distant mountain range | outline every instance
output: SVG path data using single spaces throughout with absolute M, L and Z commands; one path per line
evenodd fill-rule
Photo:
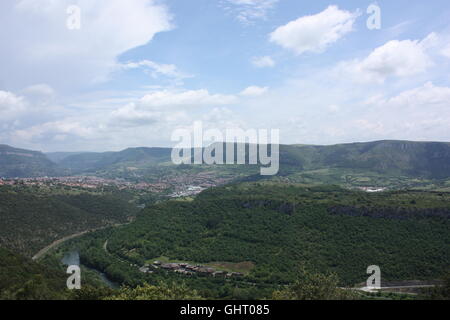
M 285 175 L 296 172 L 334 168 L 341 169 L 365 170 L 382 174 L 401 175 L 434 179 L 444 179 L 450 177 L 450 143 L 444 142 L 381 141 L 374 142 L 342 144 L 326 146 L 306 145 L 280 145 L 280 174 Z M 44 154 L 40 152 L 19 149 L 4 145 L 0 145 L 0 177 L 32 177 L 102 172 L 119 168 L 135 168 L 139 169 L 155 167 L 162 164 L 171 165 L 171 148 L 130 148 L 119 152 L 89 153 L 54 153 Z
M 57 164 L 51 161 L 44 153 L 22 149 L 15 148 L 5 145 L 0 145 L 0 177 L 27 177 L 50 176 L 56 175 L 62 173 L 62 171 Z
M 106 170 L 111 167 L 118 165 L 127 166 L 135 166 L 139 167 L 160 164 L 171 160 L 171 148 L 143 148 L 131 148 L 117 152 L 91 153 L 84 153 L 72 155 L 63 158 L 56 163 L 61 167 L 67 169 L 75 173 L 94 172 L 100 170 Z
M 280 160 L 282 165 L 288 165 L 305 170 L 314 170 L 326 168 L 334 168 L 357 169 L 374 171 L 379 173 L 396 175 L 397 174 L 429 178 L 445 178 L 450 177 L 450 143 L 440 142 L 383 141 L 377 141 L 375 142 L 342 144 L 327 146 L 283 146 L 280 150 Z

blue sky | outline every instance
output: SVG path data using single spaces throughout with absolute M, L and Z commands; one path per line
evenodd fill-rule
M 393 139 L 450 141 L 450 4 L 446 1 L 308 1 L 286 0 L 127 0 L 11 0 L 0 3 L 0 38 L 2 44 L 0 62 L 0 143 L 46 151 L 105 151 L 140 146 L 171 146 L 171 133 L 176 129 L 190 127 L 194 121 L 202 121 L 205 128 L 280 129 L 281 143 L 324 144 Z M 371 4 L 380 7 L 381 29 L 367 29 L 367 9 Z M 67 27 L 67 7 L 75 4 L 80 10 L 81 29 L 71 30 Z

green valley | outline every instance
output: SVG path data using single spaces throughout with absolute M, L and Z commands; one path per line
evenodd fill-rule
M 55 153 L 47 155 L 20 150 L 3 158 L 5 175 L 0 180 L 0 246 L 28 258 L 35 257 L 40 266 L 63 274 L 65 267 L 61 261 L 70 251 L 79 254 L 87 289 L 73 295 L 64 291 L 60 297 L 71 299 L 110 299 L 136 297 L 191 297 L 211 299 L 255 299 L 305 297 L 313 293 L 298 292 L 300 278 L 331 287 L 353 287 L 367 280 L 366 268 L 370 265 L 380 265 L 383 282 L 415 280 L 421 283 L 437 283 L 444 278 L 450 264 L 450 201 L 449 144 L 400 141 L 379 141 L 329 146 L 280 145 L 280 170 L 276 176 L 260 176 L 258 165 L 239 165 L 171 164 L 169 148 L 133 148 L 118 152 L 96 153 Z M 325 298 L 375 298 L 364 293 L 338 289 Z M 52 169 L 54 174 L 28 162 L 28 153 Z M 123 287 L 119 289 L 109 289 L 105 279 Z M 157 295 L 158 288 L 165 288 L 167 295 Z M 412 298 L 407 295 L 388 298 Z M 51 286 L 43 276 L 45 286 Z
M 272 291 L 295 280 L 300 266 L 324 274 L 329 272 L 337 274 L 341 286 L 352 286 L 368 279 L 365 273 L 367 266 L 375 264 L 380 266 L 384 281 L 415 279 L 422 280 L 440 279 L 448 269 L 450 261 L 450 251 L 447 245 L 450 241 L 450 195 L 446 193 L 414 191 L 402 191 L 375 193 L 345 190 L 335 186 L 311 187 L 267 182 L 229 185 L 204 191 L 192 201 L 171 200 L 147 208 L 129 225 L 90 234 L 68 242 L 61 250 L 79 250 L 82 263 L 100 270 L 116 281 L 133 286 L 147 282 L 156 283 L 161 280 L 185 282 L 205 296 L 212 298 L 234 298 L 231 287 L 241 288 L 241 293 L 253 298 L 269 297 Z M 228 265 L 250 264 L 243 277 L 235 279 L 197 275 L 188 276 L 150 267 L 151 273 L 143 273 L 140 268 L 162 257 L 166 260 L 160 262 L 183 262 L 219 268 Z

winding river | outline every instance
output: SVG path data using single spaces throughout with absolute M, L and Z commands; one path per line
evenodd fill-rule
M 61 259 L 61 263 L 68 266 L 71 265 L 80 265 L 80 261 L 79 252 L 77 251 L 72 251 L 67 253 L 66 253 L 64 257 Z M 96 269 L 91 268 L 83 265 L 83 267 L 98 274 L 99 277 L 109 288 L 116 289 L 120 288 L 120 285 L 112 281 L 102 272 Z

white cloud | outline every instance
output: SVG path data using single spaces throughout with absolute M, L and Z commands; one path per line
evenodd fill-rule
M 203 124 L 205 130 L 210 129 L 217 129 L 225 131 L 226 129 L 235 128 L 245 128 L 245 122 L 238 116 L 233 111 L 226 107 L 216 107 L 202 116 L 202 120 Z
M 156 122 L 160 120 L 161 114 L 157 112 L 149 110 L 141 109 L 134 103 L 130 103 L 116 110 L 111 113 L 111 117 L 110 124 L 113 126 L 130 127 L 134 127 L 142 125 L 148 125 Z
M 131 146 L 156 145 L 164 141 L 163 145 L 170 145 L 170 132 L 176 127 L 182 125 L 188 125 L 217 109 L 238 102 L 238 95 L 213 94 L 206 90 L 181 90 L 169 89 L 150 92 L 140 98 L 133 98 L 90 101 L 85 101 L 63 108 L 55 104 L 44 101 L 37 103 L 29 98 L 35 96 L 30 93 L 44 92 L 50 88 L 43 85 L 36 85 L 21 91 L 28 93 L 23 96 L 0 90 L 0 142 L 26 148 L 52 150 L 65 150 L 70 142 L 70 150 L 99 150 L 103 148 L 115 150 Z M 224 114 L 221 122 L 225 121 L 228 116 Z
M 420 87 L 402 92 L 396 96 L 386 100 L 381 100 L 381 102 L 390 107 L 415 109 L 420 110 L 430 111 L 434 108 L 442 108 L 442 111 L 447 111 L 447 114 L 450 115 L 450 87 L 441 87 L 435 86 L 432 82 L 428 82 Z
M 402 34 L 408 31 L 414 23 L 416 23 L 416 21 L 412 20 L 408 20 L 399 23 L 386 29 L 385 31 L 389 36 L 391 38 L 396 38 L 400 36 Z
M 122 64 L 122 68 L 126 70 L 129 69 L 146 68 L 150 69 L 150 74 L 151 72 L 152 77 L 156 78 L 160 75 L 174 79 L 180 83 L 183 79 L 187 78 L 191 78 L 192 76 L 184 73 L 178 70 L 176 66 L 172 64 L 160 64 L 153 61 L 147 60 L 143 60 L 138 62 L 129 62 Z
M 3 120 L 15 118 L 19 114 L 26 110 L 26 103 L 23 97 L 18 96 L 11 92 L 5 91 L 0 91 L 0 118 Z
M 384 125 L 379 121 L 372 121 L 365 119 L 358 119 L 354 121 L 354 125 L 358 128 L 363 130 L 364 131 L 368 131 L 372 133 L 383 135 L 386 131 L 386 129 Z
M 328 111 L 332 113 L 335 113 L 340 111 L 340 107 L 338 105 L 334 104 L 328 106 Z
M 274 67 L 275 65 L 275 61 L 269 56 L 263 56 L 261 57 L 254 57 L 251 59 L 251 63 L 255 66 L 259 68 L 270 67 Z
M 165 90 L 153 92 L 146 95 L 140 100 L 140 104 L 146 107 L 156 107 L 179 106 L 186 106 L 225 105 L 234 103 L 236 101 L 236 97 L 232 95 L 214 94 L 210 94 L 206 89 L 202 89 L 198 90 L 191 90 L 177 91 Z
M 55 95 L 55 93 L 54 89 L 50 86 L 46 84 L 35 84 L 24 89 L 23 92 L 30 95 L 47 96 L 51 96 Z
M 442 55 L 448 58 L 450 58 L 450 44 L 448 45 L 446 46 L 448 47 L 443 48 L 440 52 Z
M 445 87 L 435 86 L 432 82 L 427 82 L 422 86 L 401 92 L 391 97 L 376 96 L 367 100 L 366 111 L 363 118 L 354 121 L 354 127 L 365 130 L 360 136 L 369 136 L 382 137 L 390 139 L 425 140 L 437 140 L 448 141 L 449 137 L 448 123 L 450 123 L 450 87 Z
M 0 53 L 0 81 L 19 87 L 23 87 L 36 83 L 47 83 L 53 87 L 83 85 L 107 79 L 109 74 L 118 68 L 117 59 L 119 55 L 131 49 L 148 43 L 156 33 L 172 29 L 170 14 L 166 7 L 152 0 L 132 0 L 128 1 L 116 0 L 79 0 L 75 2 L 81 9 L 81 30 L 70 30 L 65 26 L 69 16 L 66 12 L 67 7 L 75 3 L 71 0 L 40 0 L 22 0 L 13 2 L 1 1 L 0 10 L 2 49 Z
M 93 128 L 86 126 L 86 124 L 81 123 L 72 119 L 65 119 L 60 121 L 48 122 L 37 125 L 24 129 L 17 130 L 14 132 L 14 136 L 21 139 L 30 141 L 34 140 L 48 137 L 53 138 L 56 136 L 60 137 L 64 135 L 74 135 L 79 137 L 88 138 L 93 132 Z
M 82 125 L 72 119 L 66 121 L 69 116 L 64 108 L 54 102 L 55 93 L 52 88 L 44 84 L 38 84 L 26 88 L 22 90 L 20 95 L 12 92 L 0 91 L 0 143 L 15 144 L 17 143 L 23 146 L 28 146 L 27 143 L 37 138 L 48 137 L 52 138 L 55 134 L 71 132 L 80 133 L 81 131 L 76 129 Z
M 246 24 L 250 23 L 255 20 L 260 19 L 266 19 L 268 11 L 272 9 L 276 5 L 279 0 L 225 0 L 226 3 L 233 5 L 231 10 L 236 12 L 237 18 L 241 22 Z
M 268 87 L 261 87 L 255 86 L 251 86 L 249 87 L 248 87 L 241 92 L 240 95 L 250 97 L 260 96 L 267 92 L 268 91 Z
M 432 34 L 422 41 L 416 40 L 392 40 L 374 50 L 365 58 L 361 60 L 346 61 L 338 65 L 338 70 L 351 75 L 355 80 L 363 82 L 383 82 L 389 77 L 407 77 L 423 73 L 434 64 L 426 50 L 432 46 L 434 36 Z
M 187 109 L 192 114 L 197 109 L 201 107 L 212 107 L 231 104 L 237 101 L 236 97 L 231 95 L 211 94 L 206 90 L 182 90 L 174 91 L 166 90 L 156 91 L 148 94 L 136 101 L 127 104 L 115 110 L 111 114 L 111 118 L 108 123 L 113 126 L 128 127 L 144 126 L 166 121 L 174 122 L 185 119 Z
M 330 6 L 318 14 L 300 17 L 296 20 L 292 21 L 285 25 L 278 27 L 275 31 L 270 34 L 270 41 L 276 43 L 284 48 L 292 50 L 299 55 L 306 52 L 321 53 L 328 47 L 353 30 L 354 22 L 360 13 L 341 10 L 336 6 Z

